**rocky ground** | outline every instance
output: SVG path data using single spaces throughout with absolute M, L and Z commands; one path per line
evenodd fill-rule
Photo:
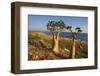
M 52 37 L 45 34 L 41 32 L 29 32 L 28 35 L 28 60 L 47 60 L 62 59 L 69 59 L 70 57 L 70 50 L 72 50 L 72 40 L 70 39 L 65 38 L 61 37 L 60 38 L 59 44 L 60 42 L 59 46 L 59 50 L 60 52 L 57 56 L 52 50 Z M 88 43 L 84 42 L 81 44 L 82 45 L 82 49 L 79 47 L 80 43 L 81 42 L 77 40 L 76 43 L 77 44 L 76 47 L 76 58 L 87 58 L 87 50 L 88 46 L 87 48 L 87 44 Z

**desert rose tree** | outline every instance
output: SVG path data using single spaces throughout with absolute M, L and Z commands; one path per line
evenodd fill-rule
M 76 27 L 74 32 L 72 29 L 72 26 L 67 26 L 66 29 L 70 31 L 72 34 L 72 40 L 73 44 L 71 54 L 71 58 L 74 59 L 76 55 L 75 56 L 76 51 L 75 48 L 76 44 L 75 40 L 77 39 L 77 34 L 83 31 L 81 29 L 80 27 Z
M 59 36 L 60 32 L 64 30 L 66 26 L 65 27 L 65 23 L 61 20 L 57 21 L 48 21 L 47 27 L 47 31 L 48 29 L 52 34 L 52 49 L 55 54 L 58 54 L 59 52 Z

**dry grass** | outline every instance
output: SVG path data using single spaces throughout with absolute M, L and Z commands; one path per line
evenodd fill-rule
M 72 40 L 70 39 L 60 37 L 59 46 L 59 50 L 60 52 L 57 56 L 54 52 L 53 54 L 52 47 L 52 37 L 49 36 L 41 32 L 29 32 L 28 35 L 28 60 L 47 60 L 62 59 L 66 59 L 70 58 L 70 52 L 72 49 Z M 87 50 L 88 46 L 87 48 L 87 43 L 84 43 L 83 41 L 82 46 L 83 48 L 80 49 L 79 44 L 80 46 L 80 41 L 76 41 L 76 58 L 87 58 Z M 67 49 L 69 50 L 66 50 Z

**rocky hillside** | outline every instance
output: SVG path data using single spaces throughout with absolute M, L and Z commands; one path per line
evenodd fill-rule
M 62 59 L 69 59 L 70 57 L 70 51 L 68 50 L 72 50 L 72 40 L 70 39 L 60 37 L 60 39 L 59 44 L 60 42 L 59 47 L 60 52 L 59 55 L 55 55 L 52 50 L 52 37 L 45 34 L 41 32 L 29 32 L 28 35 L 28 60 L 47 60 Z M 88 43 L 84 42 L 80 45 L 82 45 L 82 48 L 79 47 L 80 43 L 80 41 L 76 41 L 76 45 L 77 43 L 76 48 L 76 58 L 87 58 L 87 50 L 88 46 L 87 48 L 87 44 Z

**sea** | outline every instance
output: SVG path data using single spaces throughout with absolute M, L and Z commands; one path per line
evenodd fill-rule
M 78 39 L 82 41 L 86 41 L 87 43 L 88 39 L 88 33 L 77 33 L 77 39 Z M 68 32 L 61 32 L 60 35 L 62 37 L 68 38 L 72 38 L 72 33 Z M 50 32 L 42 32 L 48 35 L 52 35 L 52 33 Z

